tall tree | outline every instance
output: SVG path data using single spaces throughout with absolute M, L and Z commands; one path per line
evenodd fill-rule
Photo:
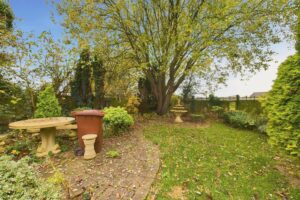
M 91 73 L 92 75 L 91 62 L 90 53 L 88 49 L 85 49 L 81 52 L 80 57 L 77 66 L 75 70 L 75 75 L 74 79 L 71 83 L 71 95 L 75 101 L 78 107 L 79 106 L 85 106 L 92 107 L 93 96 L 92 92 L 91 83 Z
M 95 56 L 93 61 L 92 62 L 92 73 L 94 89 L 94 108 L 103 108 L 104 106 L 104 99 L 105 91 L 104 93 L 105 73 L 106 73 L 105 70 L 103 63 L 97 56 Z
M 253 72 L 266 67 L 272 53 L 269 48 L 270 44 L 279 42 L 283 35 L 289 35 L 288 27 L 295 22 L 294 13 L 299 5 L 299 0 L 283 0 L 279 1 L 271 0 L 228 0 L 216 1 L 194 0 L 116 0 L 94 1 L 80 0 L 82 1 L 62 0 L 58 5 L 58 10 L 64 17 L 64 25 L 72 35 L 76 37 L 80 44 L 86 44 L 95 45 L 104 38 L 110 41 L 111 45 L 125 49 L 128 56 L 135 61 L 134 66 L 150 81 L 151 90 L 157 101 L 156 113 L 163 114 L 167 111 L 172 95 L 190 73 L 197 73 L 201 76 L 209 71 L 217 71 L 223 80 L 232 72 L 237 73 Z

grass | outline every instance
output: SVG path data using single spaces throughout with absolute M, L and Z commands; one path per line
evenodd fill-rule
M 161 159 L 162 165 L 160 175 L 154 186 L 157 199 L 235 199 L 239 199 L 243 200 L 252 199 L 300 199 L 300 189 L 292 186 L 288 182 L 287 178 L 274 168 L 278 161 L 274 158 L 278 157 L 275 150 L 270 147 L 266 141 L 266 136 L 254 132 L 234 129 L 220 123 L 215 123 L 208 127 L 200 128 L 163 123 L 159 123 L 145 127 L 144 132 L 146 137 L 159 146 L 161 153 Z

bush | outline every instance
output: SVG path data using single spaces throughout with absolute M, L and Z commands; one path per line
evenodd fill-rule
M 248 113 L 241 111 L 229 111 L 225 113 L 224 114 L 224 121 L 229 124 L 233 126 L 234 127 L 238 128 L 253 129 L 255 128 L 255 121 Z
M 274 83 L 271 90 L 263 102 L 263 107 L 267 115 L 268 121 L 266 131 L 269 136 L 269 143 L 273 145 L 279 146 L 283 148 L 292 154 L 300 156 L 300 59 L 299 55 L 291 56 L 279 66 L 277 78 Z
M 134 121 L 131 115 L 129 115 L 125 109 L 126 108 L 120 107 L 109 107 L 104 109 L 104 114 L 105 112 L 104 119 L 103 117 L 105 127 L 109 129 L 112 133 L 113 134 L 118 134 L 122 132 L 128 131 L 131 126 L 133 125 Z
M 39 93 L 37 107 L 33 117 L 37 118 L 56 117 L 61 116 L 61 108 L 59 104 L 58 99 L 56 98 L 54 90 L 52 86 L 47 86 L 43 91 Z
M 205 115 L 201 114 L 190 114 L 191 121 L 196 122 L 200 122 L 204 120 L 205 119 Z
M 40 178 L 38 176 L 35 169 L 29 165 L 29 158 L 25 157 L 18 161 L 14 161 L 8 156 L 5 155 L 0 157 L 0 195 L 1 199 L 18 199 L 22 200 L 33 199 L 56 200 L 61 198 L 60 193 L 60 188 L 52 183 L 46 182 Z
M 140 104 L 140 100 L 139 98 L 135 96 L 132 96 L 128 98 L 128 101 L 126 105 L 126 111 L 127 109 L 128 113 L 133 114 L 137 114 L 139 110 L 138 109 L 138 108 Z
M 255 120 L 255 126 L 257 130 L 261 133 L 266 133 L 267 119 L 264 115 L 258 115 L 256 119 Z
M 220 117 L 224 114 L 224 108 L 220 106 L 212 106 L 211 109 L 211 111 L 215 116 Z

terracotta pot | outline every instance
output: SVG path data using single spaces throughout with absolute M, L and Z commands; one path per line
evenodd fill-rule
M 72 116 L 75 118 L 77 125 L 77 129 L 78 141 L 81 148 L 84 149 L 85 147 L 84 143 L 82 139 L 82 136 L 89 134 L 96 134 L 97 136 L 96 140 L 94 145 L 96 153 L 98 153 L 101 151 L 103 140 L 103 118 L 104 114 L 102 111 L 98 110 L 84 110 L 82 111 L 78 111 L 72 112 Z

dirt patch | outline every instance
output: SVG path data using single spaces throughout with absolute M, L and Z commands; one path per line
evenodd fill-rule
M 180 200 L 186 200 L 187 198 L 185 196 L 186 191 L 185 190 L 182 186 L 174 186 L 171 191 L 171 192 L 167 194 L 173 199 Z
M 295 175 L 293 171 L 289 170 L 287 166 L 282 164 L 277 164 L 276 166 L 275 164 L 275 169 L 276 169 L 282 174 L 286 177 L 290 184 L 295 187 L 300 188 L 300 178 L 296 173 Z
M 159 166 L 159 149 L 151 143 L 145 140 L 141 131 L 137 128 L 132 133 L 117 137 L 104 139 L 103 148 L 101 152 L 97 154 L 96 158 L 91 160 L 84 160 L 83 157 L 78 157 L 74 156 L 73 152 L 67 152 L 62 154 L 58 157 L 52 158 L 52 164 L 48 163 L 40 167 L 40 171 L 46 176 L 50 176 L 54 174 L 53 166 L 64 175 L 69 195 L 66 195 L 65 199 L 82 199 L 82 195 L 89 195 L 91 199 L 132 199 L 141 200 L 145 198 L 156 176 Z M 106 153 L 113 150 L 118 152 L 120 156 L 116 158 L 110 158 Z

